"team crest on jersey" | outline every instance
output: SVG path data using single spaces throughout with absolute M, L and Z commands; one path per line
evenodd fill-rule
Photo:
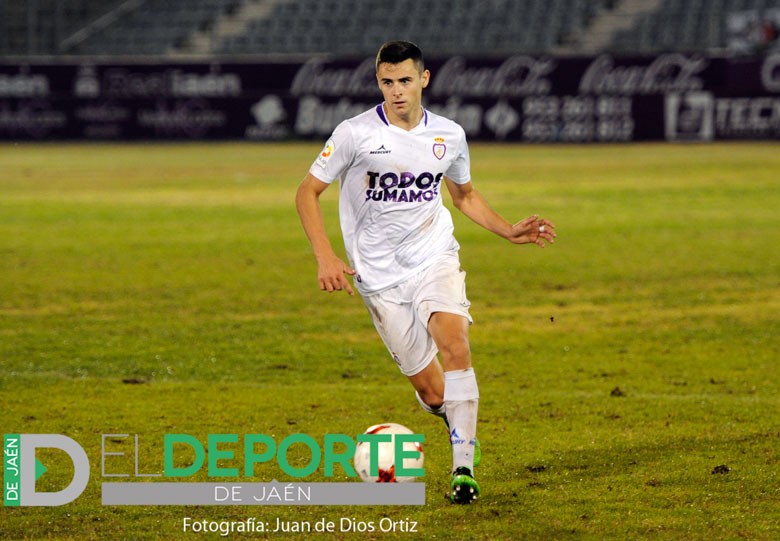
M 434 144 L 432 148 L 434 156 L 439 160 L 442 160 L 446 153 L 446 146 L 444 143 L 444 139 L 440 137 L 436 137 L 434 140 Z

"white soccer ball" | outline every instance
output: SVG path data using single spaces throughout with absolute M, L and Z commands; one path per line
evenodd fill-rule
M 394 447 L 396 434 L 415 434 L 405 426 L 395 423 L 382 423 L 370 427 L 363 433 L 368 434 L 390 434 L 393 439 L 389 442 L 378 442 L 378 476 L 371 476 L 371 459 L 370 452 L 371 444 L 367 442 L 358 442 L 353 460 L 355 469 L 362 480 L 366 482 L 410 482 L 416 479 L 412 476 L 395 476 L 395 456 Z M 404 469 L 423 468 L 424 456 L 421 442 L 405 441 L 402 446 L 405 452 L 415 451 L 420 455 L 416 458 L 404 458 L 403 465 Z

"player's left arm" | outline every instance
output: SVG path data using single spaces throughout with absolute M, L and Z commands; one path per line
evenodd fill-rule
M 455 207 L 462 212 L 473 221 L 487 230 L 516 244 L 534 243 L 543 248 L 547 242 L 553 243 L 557 235 L 553 223 L 536 215 L 531 216 L 514 224 L 510 223 L 495 211 L 491 207 L 470 181 L 462 184 L 457 183 L 445 176 L 445 181 Z

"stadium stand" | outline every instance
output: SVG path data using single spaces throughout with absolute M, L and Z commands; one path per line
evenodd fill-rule
M 192 33 L 206 28 L 211 25 L 220 17 L 234 11 L 241 2 L 228 0 L 147 0 L 140 9 L 120 18 L 113 24 L 91 36 L 77 47 L 76 52 L 83 54 L 136 54 L 149 55 L 170 53 L 184 44 Z
M 41 0 L 20 2 L 16 0 L 0 0 L 0 55 L 23 55 L 58 54 L 63 52 L 59 45 L 74 33 L 102 15 L 111 11 L 121 4 L 121 0 Z
M 269 16 L 251 21 L 243 34 L 226 38 L 216 45 L 217 53 L 242 54 L 258 52 L 305 53 L 324 51 L 346 54 L 371 54 L 377 43 L 393 38 L 417 40 L 425 50 L 440 53 L 471 51 L 483 53 L 503 53 L 515 51 L 546 51 L 581 31 L 607 2 L 583 0 L 486 0 L 476 3 L 465 0 L 454 0 L 450 2 L 421 2 L 413 0 L 398 0 L 391 2 L 380 0 L 300 0 L 278 4 Z
M 724 49 L 728 48 L 727 18 L 731 13 L 751 11 L 755 12 L 757 21 L 764 11 L 773 8 L 780 8 L 780 0 L 664 0 L 659 9 L 639 16 L 630 28 L 615 33 L 614 38 L 606 49 L 613 52 L 628 51 L 640 53 L 655 53 L 669 51 L 691 52 L 695 51 Z
M 613 0 L 453 0 L 449 2 L 408 0 L 196 0 L 61 0 L 42 0 L 26 3 L 3 0 L 4 4 L 0 54 L 78 54 L 149 55 L 194 52 L 209 54 L 307 53 L 322 52 L 361 54 L 373 52 L 377 43 L 390 38 L 414 38 L 430 52 L 447 53 L 469 51 L 499 54 L 514 51 L 542 52 L 573 39 L 586 27 L 591 19 L 611 4 Z M 242 18 L 246 18 L 226 32 L 219 32 L 221 20 Z M 199 35 L 208 35 L 207 46 L 193 49 L 192 40 Z M 83 14 L 74 16 L 77 7 Z
M 780 8 L 780 0 L 482 0 L 476 3 L 469 0 L 286 0 L 32 0 L 28 2 L 0 0 L 0 55 L 127 55 L 218 54 L 222 55 L 335 53 L 360 55 L 373 54 L 378 43 L 391 38 L 412 39 L 432 54 L 471 53 L 475 54 L 538 53 L 596 53 L 602 51 L 629 53 L 654 53 L 664 51 L 723 50 L 730 43 L 726 30 L 730 13 L 752 10 L 759 14 L 770 8 Z
M 113 55 L 164 55 L 175 51 L 192 33 L 209 27 L 216 20 L 233 12 L 243 0 L 37 0 L 26 2 L 11 0 L 0 0 L 0 55 L 56 55 L 60 54 Z

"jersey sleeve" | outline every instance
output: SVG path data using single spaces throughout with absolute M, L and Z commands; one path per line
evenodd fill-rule
M 346 120 L 338 125 L 320 153 L 310 168 L 309 172 L 323 182 L 330 183 L 341 177 L 344 172 L 354 159 L 355 147 L 351 129 Z
M 446 172 L 446 176 L 458 184 L 465 184 L 471 180 L 470 171 L 470 159 L 468 146 L 465 134 L 461 129 L 461 137 L 457 149 L 456 157 Z

